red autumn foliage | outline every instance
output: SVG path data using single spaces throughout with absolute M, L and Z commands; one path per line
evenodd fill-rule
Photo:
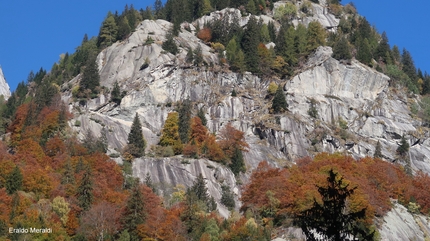
M 209 42 L 212 38 L 212 34 L 211 29 L 205 27 L 205 28 L 202 29 L 198 32 L 197 37 L 203 41 L 205 42 Z
M 245 211 L 250 208 L 267 215 L 267 208 L 274 200 L 278 202 L 276 215 L 288 214 L 293 215 L 310 207 L 315 197 L 319 201 L 320 197 L 317 191 L 317 186 L 323 185 L 326 179 L 326 173 L 331 169 L 340 174 L 351 187 L 358 187 L 349 200 L 350 209 L 357 210 L 367 207 L 366 219 L 369 223 L 375 215 L 381 216 L 391 209 L 390 198 L 397 199 L 405 205 L 409 203 L 411 197 L 415 198 L 417 203 L 421 206 L 421 212 L 426 213 L 430 210 L 430 195 L 426 190 L 430 182 L 430 176 L 420 173 L 414 177 L 407 176 L 401 167 L 383 161 L 379 159 L 365 158 L 356 161 L 351 157 L 338 154 L 328 154 L 324 153 L 317 155 L 314 159 L 306 158 L 298 160 L 296 165 L 288 169 L 272 168 L 263 161 L 252 175 L 250 181 L 244 188 L 241 200 L 243 204 L 241 210 Z M 268 190 L 273 193 L 267 195 Z

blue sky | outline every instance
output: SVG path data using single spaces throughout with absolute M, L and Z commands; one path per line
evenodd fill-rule
M 126 4 L 133 4 L 136 9 L 144 8 L 148 5 L 153 5 L 154 0 L 141 0 L 137 1 L 115 0 L 110 1 L 106 0 L 45 0 L 41 1 L 25 0 L 16 0 L 12 1 L 0 1 L 0 62 L 7 81 L 13 91 L 19 82 L 27 79 L 28 73 L 32 70 L 36 72 L 41 67 L 49 71 L 54 63 L 58 61 L 60 54 L 67 52 L 72 53 L 81 42 L 85 32 L 89 37 L 97 35 L 101 24 L 108 11 L 115 11 L 122 12 Z M 353 0 L 360 14 L 366 17 L 371 24 L 375 25 L 380 32 L 387 31 L 391 46 L 397 44 L 402 50 L 403 46 L 410 51 L 417 67 L 430 72 L 430 63 L 426 58 L 430 51 L 430 31 L 427 31 L 427 26 L 430 22 L 427 17 L 427 12 L 430 7 L 430 0 L 417 0 L 412 3 L 407 3 L 403 0 Z M 342 4 L 350 1 L 343 0 Z

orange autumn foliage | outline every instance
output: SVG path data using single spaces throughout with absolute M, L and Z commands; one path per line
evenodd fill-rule
M 205 42 L 209 42 L 212 38 L 212 34 L 211 29 L 207 28 L 204 28 L 200 30 L 197 35 L 198 38 Z
M 234 152 L 236 148 L 240 149 L 242 151 L 246 151 L 249 147 L 245 140 L 244 133 L 244 132 L 238 130 L 231 125 L 231 123 L 228 123 L 224 128 L 220 130 L 220 139 L 219 143 L 221 147 L 224 151 L 227 157 L 232 157 Z
M 311 207 L 314 199 L 322 201 L 316 187 L 325 184 L 327 173 L 331 169 L 338 173 L 351 188 L 358 187 L 349 199 L 348 204 L 351 211 L 356 211 L 366 208 L 366 219 L 369 224 L 374 216 L 381 216 L 391 209 L 390 198 L 397 199 L 404 205 L 408 204 L 412 196 L 421 207 L 421 212 L 428 213 L 430 206 L 430 195 L 426 190 L 430 182 L 430 176 L 420 173 L 413 177 L 406 175 L 402 167 L 377 159 L 365 158 L 356 161 L 352 157 L 339 154 L 331 154 L 323 153 L 318 155 L 313 159 L 308 157 L 298 160 L 296 165 L 287 169 L 273 168 L 263 161 L 252 175 L 249 183 L 244 188 L 241 200 L 243 204 L 240 210 L 245 211 L 249 209 L 256 210 L 264 216 L 267 212 L 267 207 L 275 200 L 277 204 L 275 216 L 284 215 L 294 215 Z

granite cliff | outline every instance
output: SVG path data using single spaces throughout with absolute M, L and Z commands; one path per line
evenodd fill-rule
M 163 50 L 161 45 L 173 24 L 163 20 L 144 20 L 130 37 L 103 50 L 97 57 L 101 84 L 110 90 L 115 82 L 127 93 L 119 105 L 109 102 L 110 96 L 108 92 L 81 105 L 73 100 L 71 91 L 65 91 L 62 97 L 69 105 L 74 118 L 69 122 L 82 138 L 90 130 L 97 137 L 104 127 L 107 131 L 109 154 L 116 157 L 126 144 L 129 130 L 135 113 L 140 117 L 148 147 L 158 143 L 160 134 L 168 113 L 174 110 L 172 104 L 189 98 L 194 104 L 193 111 L 203 107 L 210 132 L 217 133 L 223 125 L 229 122 L 246 134 L 246 140 L 250 146 L 249 151 L 245 153 L 247 172 L 236 178 L 227 167 L 207 160 L 188 160 L 180 156 L 167 158 L 145 157 L 136 159 L 133 163 L 133 175 L 143 180 L 148 172 L 163 193 L 168 193 L 171 188 L 179 184 L 190 186 L 198 174 L 202 173 L 206 179 L 210 193 L 218 203 L 220 213 L 224 216 L 229 216 L 228 210 L 220 204 L 221 183 L 226 182 L 240 197 L 240 183 L 246 182 L 260 161 L 266 160 L 274 166 L 289 166 L 298 158 L 321 152 L 342 152 L 357 157 L 373 156 L 378 140 L 382 145 L 382 152 L 384 160 L 410 166 L 413 172 L 420 171 L 430 174 L 430 142 L 428 129 L 411 114 L 408 103 L 417 99 L 391 90 L 389 77 L 353 59 L 350 63 L 343 63 L 331 57 L 332 51 L 330 47 L 319 47 L 300 71 L 290 79 L 263 79 L 250 73 L 237 74 L 218 66 L 218 57 L 210 47 L 195 36 L 195 29 L 193 25 L 187 30 L 185 23 L 175 40 L 180 52 L 175 56 Z M 384 219 L 385 223 L 380 231 L 384 240 L 408 240 L 413 232 L 422 241 L 429 229 L 424 230 L 419 226 L 429 226 L 424 217 L 410 215 L 397 205 Z M 274 115 L 269 112 L 271 103 L 266 99 L 268 86 L 272 82 L 282 84 L 289 106 L 287 113 Z M 200 44 L 206 66 L 200 67 L 190 66 L 185 60 L 187 48 L 195 49 Z M 325 27 L 335 27 L 339 23 L 319 5 L 313 5 L 316 14 L 312 18 L 322 21 Z M 194 24 L 200 24 L 226 14 L 238 15 L 242 27 L 247 21 L 236 9 L 225 9 L 196 20 Z M 395 155 L 402 135 L 406 137 L 411 146 L 408 159 L 404 160 Z M 76 85 L 82 77 L 78 75 L 65 85 Z M 319 116 L 310 116 L 308 110 L 313 105 Z M 408 225 L 400 225 L 401 220 L 407 218 L 412 222 Z M 272 16 L 262 16 L 263 21 L 269 21 Z M 229 95 L 233 89 L 238 93 L 235 97 Z M 147 68 L 140 68 L 146 62 L 150 63 Z M 398 230 L 392 235 L 392 229 Z M 81 125 L 74 125 L 78 120 Z M 115 158 L 120 163 L 122 158 Z M 150 37 L 154 42 L 148 43 Z M 306 18 L 299 21 L 307 22 Z
M 10 96 L 11 95 L 10 88 L 4 76 L 2 68 L 0 66 L 0 95 L 4 95 L 2 96 L 7 100 Z

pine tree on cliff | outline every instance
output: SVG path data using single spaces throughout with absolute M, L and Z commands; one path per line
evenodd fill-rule
M 246 27 L 246 29 L 243 36 L 241 44 L 242 48 L 244 51 L 247 69 L 247 70 L 252 72 L 254 73 L 258 73 L 259 71 L 259 60 L 257 50 L 259 44 L 260 36 L 260 28 L 256 18 L 253 16 L 251 16 Z
M 85 93 L 88 89 L 90 92 L 90 96 L 87 95 L 86 97 L 92 97 L 90 98 L 96 97 L 94 96 L 98 94 L 98 88 L 96 88 L 100 86 L 100 77 L 98 71 L 98 67 L 96 61 L 96 55 L 89 57 L 84 70 L 80 84 L 80 92 L 81 92 Z
M 375 149 L 374 158 L 380 158 L 384 157 L 382 155 L 382 148 L 380 142 L 378 141 L 376 146 Z
M 128 152 L 135 157 L 140 157 L 144 155 L 145 150 L 146 146 L 146 142 L 143 135 L 142 131 L 142 127 L 137 112 L 136 114 L 132 124 L 130 132 L 128 136 Z
M 338 60 L 349 60 L 352 58 L 348 41 L 345 37 L 342 37 L 341 39 L 337 41 L 335 45 L 333 47 L 333 52 L 332 57 Z
M 274 113 L 280 113 L 288 109 L 288 105 L 286 101 L 284 93 L 281 86 L 278 86 L 277 90 L 274 97 L 272 101 L 272 108 Z
M 106 18 L 103 22 L 99 32 L 97 46 L 100 48 L 105 48 L 111 45 L 116 41 L 117 37 L 118 29 L 114 16 L 111 12 L 109 12 L 107 17 Z

